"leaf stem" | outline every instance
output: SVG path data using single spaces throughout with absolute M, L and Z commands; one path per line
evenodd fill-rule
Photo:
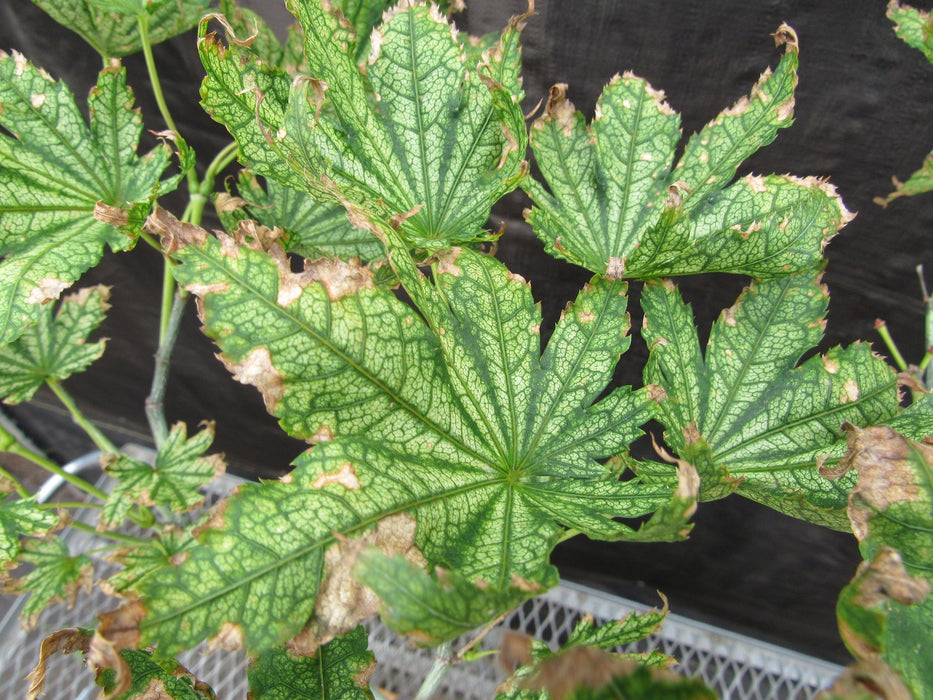
M 136 545 L 145 544 L 149 544 L 150 540 L 146 538 L 142 538 L 111 531 L 101 531 L 90 525 L 79 521 L 72 521 L 69 525 L 69 527 L 118 542 Z
M 57 379 L 48 378 L 46 383 L 69 412 L 74 420 L 85 432 L 102 452 L 117 454 L 119 450 L 98 428 L 86 418 L 72 397 Z
M 430 700 L 439 686 L 443 678 L 450 666 L 452 661 L 451 653 L 452 649 L 452 645 L 449 641 L 438 646 L 435 651 L 435 659 L 432 667 L 426 676 L 414 700 Z
M 236 159 L 238 152 L 238 144 L 234 141 L 229 144 L 219 151 L 206 169 L 201 183 L 200 194 L 207 198 L 210 194 L 216 177 L 232 162 Z
M 571 528 L 566 530 L 565 530 L 558 540 L 558 544 L 568 540 L 580 534 L 580 530 Z
M 925 385 L 928 390 L 933 389 L 933 373 L 926 372 L 927 367 L 933 357 L 933 299 L 930 295 L 924 277 L 922 265 L 917 265 L 916 270 L 920 284 L 925 306 L 925 338 L 927 350 L 919 365 L 921 371 L 924 371 L 924 381 Z
M 102 508 L 102 504 L 81 501 L 73 502 L 67 502 L 47 501 L 47 502 L 35 504 L 40 508 L 48 509 L 63 508 L 85 508 L 83 509 L 91 508 L 98 509 Z
M 36 465 L 60 477 L 80 490 L 103 501 L 107 501 L 107 494 L 103 492 L 85 480 L 78 476 L 65 471 L 62 467 L 41 455 L 34 452 L 23 445 L 12 435 L 0 425 L 0 451 L 8 452 L 27 459 Z
M 907 364 L 892 338 L 885 322 L 881 319 L 875 320 L 875 329 L 885 344 L 890 354 L 892 359 L 898 368 L 902 371 L 908 371 Z
M 147 11 L 143 10 L 137 14 L 138 28 L 152 92 L 156 100 L 161 115 L 167 126 L 173 133 L 177 139 L 183 139 L 173 119 L 166 103 L 154 58 L 149 31 L 150 16 Z M 190 192 L 197 192 L 199 185 L 194 167 L 187 169 L 186 176 Z

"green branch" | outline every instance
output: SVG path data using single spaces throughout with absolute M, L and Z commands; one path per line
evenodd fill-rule
M 6 452 L 17 455 L 26 459 L 45 470 L 60 477 L 73 486 L 90 495 L 103 501 L 107 501 L 108 495 L 80 477 L 67 472 L 58 465 L 45 457 L 34 452 L 23 445 L 10 433 L 0 426 L 0 451 Z
M 79 425 L 102 452 L 115 454 L 119 452 L 118 448 L 92 423 L 86 418 L 77 405 L 73 398 L 57 379 L 47 379 L 46 383 L 59 399 L 71 415 L 75 423 Z

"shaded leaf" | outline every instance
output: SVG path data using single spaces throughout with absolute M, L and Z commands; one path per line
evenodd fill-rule
M 637 666 L 629 673 L 614 676 L 608 683 L 599 687 L 579 687 L 567 696 L 568 700 L 716 700 L 717 694 L 700 680 L 690 679 L 668 672 L 652 670 L 642 666 Z
M 364 551 L 359 557 L 354 568 L 354 574 L 359 581 L 373 590 L 381 599 L 380 614 L 384 623 L 395 632 L 407 636 L 411 642 L 421 646 L 434 646 L 471 632 L 490 623 L 530 598 L 540 594 L 558 583 L 556 568 L 550 567 L 541 581 L 530 582 L 515 577 L 503 588 L 492 587 L 480 580 L 470 580 L 454 571 L 436 570 L 433 575 L 399 557 L 390 557 L 375 549 Z
M 20 551 L 20 536 L 32 536 L 44 534 L 59 524 L 59 514 L 38 506 L 34 498 L 8 498 L 0 502 L 0 569 L 9 568 L 16 559 Z
M 154 466 L 122 454 L 110 454 L 101 459 L 105 472 L 118 480 L 101 512 L 99 527 L 106 529 L 119 526 L 133 505 L 153 506 L 164 505 L 175 511 L 187 511 L 203 503 L 204 495 L 198 490 L 224 471 L 225 465 L 220 455 L 202 456 L 212 443 L 214 435 L 214 424 L 209 424 L 195 436 L 188 439 L 185 424 L 175 424 L 157 454 Z
M 899 673 L 914 697 L 926 697 L 933 688 L 933 672 L 925 656 L 933 631 L 933 495 L 933 446 L 910 441 L 884 425 L 860 430 L 850 426 L 845 464 L 859 475 L 851 494 L 848 514 L 865 560 L 851 583 L 842 591 L 837 608 L 843 640 L 858 659 L 868 659 L 879 656 Z
M 704 358 L 692 327 L 692 313 L 670 282 L 646 284 L 641 298 L 645 316 L 643 334 L 651 352 L 645 371 L 645 382 L 662 388 L 660 407 L 667 442 L 681 458 L 697 467 L 702 478 L 701 498 L 717 498 L 735 491 L 785 513 L 840 529 L 849 529 L 844 510 L 852 476 L 831 480 L 821 475 L 844 455 L 843 422 L 869 425 L 893 418 L 899 411 L 896 376 L 893 371 L 864 344 L 835 349 L 796 364 L 821 339 L 827 295 L 814 276 L 802 274 L 750 285 L 713 326 Z
M 727 188 L 739 164 L 791 123 L 797 62 L 796 36 L 785 24 L 775 36 L 788 49 L 774 73 L 767 71 L 749 94 L 691 138 L 679 163 L 672 169 L 675 149 L 680 138 L 680 119 L 657 90 L 631 73 L 615 77 L 603 91 L 590 126 L 565 97 L 566 84 L 554 86 L 544 115 L 531 126 L 531 144 L 545 184 L 529 180 L 523 185 L 535 203 L 525 216 L 551 254 L 610 277 L 645 278 L 716 271 L 772 277 L 812 268 L 819 260 L 824 243 L 851 218 L 831 186 L 815 178 L 795 178 L 788 176 L 746 176 Z
M 4 581 L 3 591 L 29 595 L 22 609 L 21 617 L 27 627 L 33 627 L 41 612 L 50 604 L 65 601 L 71 609 L 80 590 L 90 593 L 93 581 L 93 564 L 86 555 L 71 556 L 67 544 L 59 537 L 48 537 L 40 539 L 27 539 L 22 542 L 18 562 L 22 564 L 35 565 L 34 569 L 20 578 Z
M 519 23 L 510 24 L 496 49 L 487 52 L 481 65 L 467 65 L 456 33 L 437 10 L 418 5 L 393 10 L 377 32 L 364 77 L 356 63 L 349 30 L 317 1 L 292 5 L 304 31 L 308 71 L 315 79 L 294 82 L 232 45 L 224 49 L 212 35 L 201 40 L 201 57 L 208 75 L 205 109 L 233 133 L 247 162 L 260 174 L 314 195 L 353 201 L 384 221 L 397 221 L 411 243 L 439 248 L 457 241 L 489 238 L 483 230 L 493 202 L 514 188 L 524 173 L 523 155 L 526 136 L 519 102 L 523 96 L 517 77 Z
M 142 44 L 138 34 L 136 11 L 145 12 L 149 15 L 150 44 L 155 44 L 181 33 L 194 26 L 209 5 L 211 0 L 32 0 L 63 26 L 79 34 L 104 57 L 121 57 L 142 50 Z
M 104 353 L 105 339 L 95 343 L 87 343 L 88 336 L 103 322 L 108 309 L 109 289 L 102 286 L 84 289 L 63 299 L 55 315 L 51 303 L 43 307 L 35 324 L 27 327 L 22 336 L 8 345 L 0 347 L 0 395 L 6 403 L 15 404 L 29 400 L 47 379 L 64 380 L 72 374 L 83 371 Z
M 105 245 L 116 251 L 131 247 L 152 199 L 173 187 L 177 177 L 160 184 L 159 179 L 169 162 L 171 150 L 163 144 L 141 158 L 135 153 L 143 124 L 118 62 L 103 70 L 88 100 L 91 117 L 89 130 L 68 88 L 28 62 L 22 55 L 0 53 L 0 125 L 14 136 L 0 133 L 0 157 L 4 165 L 0 186 L 0 255 L 6 256 L 0 265 L 0 345 L 19 337 L 25 326 L 38 318 L 42 304 L 55 299 L 82 274 L 100 261 Z
M 318 202 L 305 193 L 290 188 L 270 179 L 265 182 L 265 190 L 249 171 L 242 171 L 237 181 L 238 200 L 228 200 L 227 211 L 221 211 L 221 218 L 229 232 L 235 229 L 237 220 L 249 217 L 270 228 L 280 227 L 285 233 L 284 246 L 288 252 L 314 259 L 325 255 L 348 259 L 357 256 L 366 262 L 385 258 L 383 245 L 369 233 L 351 226 L 344 207 L 330 202 Z M 232 209 L 234 204 L 240 204 L 238 208 Z
M 467 249 L 455 249 L 435 262 L 431 281 L 422 280 L 400 241 L 393 255 L 404 284 L 424 318 L 388 290 L 372 286 L 368 268 L 339 262 L 314 263 L 295 274 L 275 243 L 266 253 L 256 238 L 246 247 L 222 234 L 219 241 L 158 211 L 148 228 L 164 236 L 182 264 L 175 269 L 179 283 L 199 295 L 204 326 L 220 345 L 221 357 L 237 378 L 260 388 L 268 408 L 290 434 L 316 442 L 282 483 L 243 486 L 212 519 L 184 563 L 147 577 L 141 587 L 146 615 L 140 624 L 144 637 L 170 649 L 192 645 L 228 624 L 237 627 L 248 649 L 269 648 L 297 634 L 310 622 L 311 632 L 338 605 L 318 592 L 331 584 L 330 550 L 341 561 L 359 537 L 381 537 L 377 523 L 394 530 L 409 520 L 411 532 L 385 551 L 403 553 L 415 547 L 431 567 L 439 566 L 504 589 L 515 576 L 539 581 L 552 548 L 565 527 L 608 540 L 634 532 L 615 518 L 641 517 L 671 500 L 675 482 L 619 481 L 616 469 L 599 461 L 625 448 L 652 413 L 644 392 L 622 387 L 599 399 L 626 344 L 625 284 L 595 278 L 564 313 L 542 357 L 540 349 L 540 315 L 527 283 L 490 257 Z
M 368 679 L 375 666 L 374 656 L 368 649 L 367 635 L 364 628 L 358 627 L 350 633 L 326 644 L 311 658 L 295 656 L 283 647 L 272 648 L 262 653 L 251 663 L 248 673 L 251 700 L 316 700 L 320 698 L 345 698 L 349 700 L 365 700 L 373 697 L 368 685 Z

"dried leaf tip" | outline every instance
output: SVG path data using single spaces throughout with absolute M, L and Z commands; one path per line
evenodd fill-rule
M 254 23 L 254 29 L 252 34 L 244 39 L 239 39 L 236 35 L 234 28 L 225 15 L 218 13 L 210 13 L 203 17 L 201 21 L 202 26 L 206 26 L 207 22 L 213 19 L 220 23 L 224 29 L 228 41 L 244 48 L 249 48 L 259 36 L 258 24 Z
M 788 51 L 793 51 L 795 52 L 799 50 L 798 36 L 794 29 L 790 27 L 787 23 L 782 23 L 773 35 L 776 47 L 786 46 Z
M 535 0 L 528 0 L 528 6 L 526 11 L 519 15 L 512 16 L 508 22 L 507 29 L 513 29 L 520 32 L 524 29 L 528 19 L 536 13 L 535 4 Z M 463 6 L 465 10 L 465 5 L 459 0 L 456 1 Z
M 550 88 L 548 101 L 545 108 L 545 114 L 531 125 L 533 129 L 542 129 L 546 121 L 555 121 L 565 135 L 569 136 L 572 132 L 576 111 L 572 102 L 566 99 L 566 92 L 568 87 L 567 83 L 557 83 Z
M 143 230 L 150 234 L 160 237 L 163 247 L 167 253 L 171 255 L 187 245 L 201 246 L 205 243 L 208 235 L 204 229 L 189 223 L 179 221 L 171 212 L 156 205 L 143 226 Z

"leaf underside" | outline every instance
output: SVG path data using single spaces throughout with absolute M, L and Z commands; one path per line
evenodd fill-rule
M 33 0 L 61 25 L 76 32 L 105 58 L 125 56 L 142 50 L 135 14 L 126 12 L 119 14 L 100 7 L 105 0 Z M 192 28 L 210 4 L 210 0 L 157 0 L 143 3 L 143 9 L 149 16 L 150 43 L 155 44 Z

